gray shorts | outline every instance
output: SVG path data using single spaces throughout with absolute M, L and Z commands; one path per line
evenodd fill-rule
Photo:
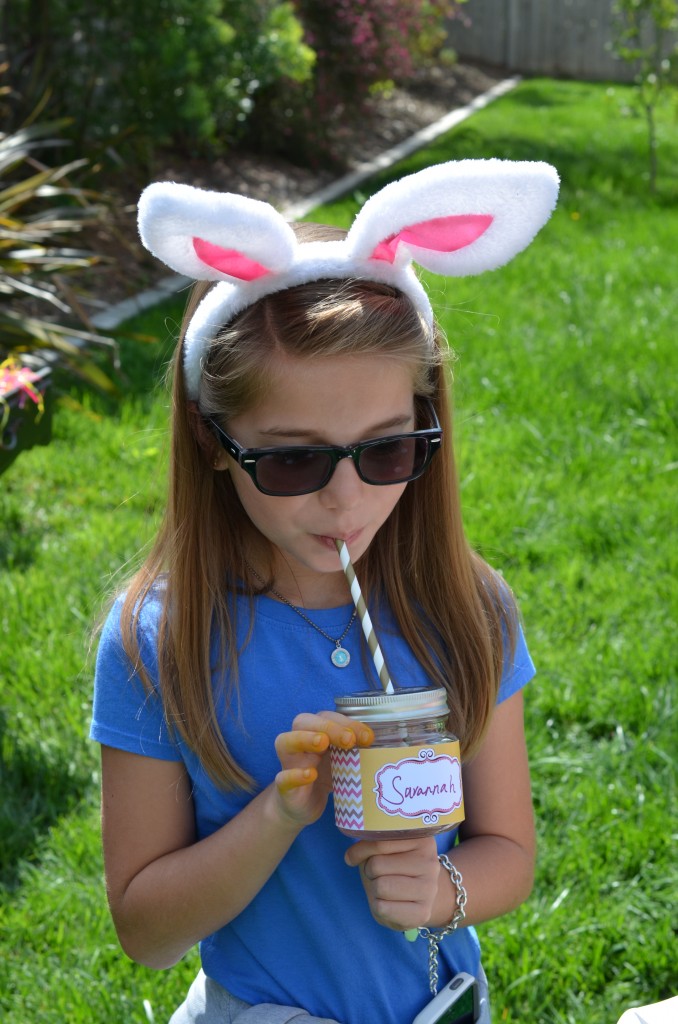
M 292 1024 L 339 1024 L 339 1022 L 325 1018 L 312 1017 L 303 1009 L 269 1004 L 250 1005 L 227 992 L 223 987 L 208 977 L 201 970 L 192 985 L 185 1001 L 173 1014 L 169 1024 Z M 487 979 L 481 966 L 478 975 L 481 1000 L 481 1013 L 477 1024 L 490 1024 L 490 1012 Z M 401 1024 L 411 1024 L 408 1020 Z

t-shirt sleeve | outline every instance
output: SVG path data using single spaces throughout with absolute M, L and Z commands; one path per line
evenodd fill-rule
M 497 703 L 501 703 L 523 688 L 536 674 L 535 666 L 529 653 L 523 632 L 522 627 L 518 625 L 515 648 L 512 658 L 507 659 L 497 698 Z
M 157 691 L 157 623 L 159 611 L 158 602 L 150 598 L 149 606 L 142 609 L 139 625 L 140 657 L 154 687 L 150 692 L 145 688 L 133 664 L 123 649 L 120 626 L 122 598 L 119 598 L 111 610 L 102 631 L 96 659 L 93 708 L 90 732 L 90 738 L 102 744 L 129 752 L 164 760 L 178 761 L 182 758 L 179 749 L 168 729 L 161 700 Z

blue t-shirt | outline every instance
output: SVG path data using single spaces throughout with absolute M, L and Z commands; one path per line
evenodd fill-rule
M 312 1015 L 350 1024 L 408 1024 L 428 1000 L 428 947 L 425 941 L 408 942 L 403 935 L 379 925 L 370 913 L 358 871 L 344 865 L 343 854 L 352 842 L 336 829 L 331 797 L 323 817 L 303 830 L 261 891 L 232 922 L 201 942 L 200 949 L 204 972 L 244 1002 L 300 1006 Z M 289 607 L 264 596 L 256 598 L 252 634 L 239 660 L 239 701 L 227 715 L 217 702 L 220 725 L 231 753 L 263 790 L 281 769 L 273 745 L 278 734 L 289 729 L 297 713 L 333 710 L 335 696 L 380 687 L 376 674 L 360 655 L 360 625 L 356 621 L 342 643 L 352 654 L 349 666 L 338 670 L 329 662 L 333 646 Z M 223 792 L 213 783 L 184 741 L 169 735 L 160 700 L 144 690 L 121 646 L 119 623 L 121 601 L 111 611 L 102 634 L 97 659 L 91 737 L 102 744 L 154 758 L 183 762 L 191 780 L 198 840 L 212 834 L 239 813 L 252 797 L 246 792 Z M 382 616 L 379 638 L 392 678 L 400 686 L 429 686 L 429 681 L 404 641 Z M 475 929 L 463 928 L 446 937 L 440 947 L 440 986 L 460 970 L 476 974 L 481 957 Z M 145 601 L 140 618 L 139 635 L 143 664 L 157 687 L 157 636 L 163 594 L 155 592 Z M 502 702 L 525 685 L 535 672 L 521 632 L 512 664 L 506 667 L 498 699 Z M 311 611 L 312 620 L 331 637 L 341 636 L 352 614 L 352 606 Z M 239 647 L 244 642 L 249 626 L 249 599 L 238 598 Z M 454 846 L 455 831 L 437 837 L 440 853 Z

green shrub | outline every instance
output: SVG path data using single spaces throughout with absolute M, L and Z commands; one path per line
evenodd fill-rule
M 465 0 L 372 0 L 367 4 L 362 0 L 295 0 L 295 8 L 304 27 L 306 42 L 315 50 L 316 60 L 313 76 L 302 82 L 282 81 L 274 90 L 264 91 L 258 96 L 256 112 L 251 122 L 249 140 L 267 151 L 277 151 L 294 158 L 314 163 L 335 162 L 341 149 L 341 130 L 369 115 L 369 100 L 376 89 L 410 79 L 417 66 L 434 56 L 443 48 L 446 40 L 446 20 L 458 15 Z
M 72 118 L 71 138 L 78 154 L 85 149 L 95 156 L 112 149 L 151 172 L 156 149 L 170 147 L 186 155 L 221 154 L 246 134 L 248 143 L 304 161 L 333 155 L 331 141 L 346 123 L 364 116 L 373 87 L 408 79 L 416 66 L 445 46 L 447 19 L 458 15 L 465 0 L 247 0 L 152 0 L 141 3 L 125 0 L 14 0 L 11 22 L 3 26 L 6 47 L 13 55 L 14 84 L 27 100 L 26 114 L 47 90 L 51 94 L 50 109 L 54 115 Z
M 264 0 L 162 0 L 107 0 L 106 5 L 92 0 L 15 0 L 12 22 L 7 28 L 7 45 L 21 58 L 15 65 L 14 77 L 30 104 L 48 88 L 54 114 L 73 117 L 71 137 L 79 149 L 112 146 L 149 166 L 157 146 L 173 146 L 188 154 L 225 149 L 241 133 L 257 91 L 273 84 L 282 76 L 301 82 L 310 74 L 314 53 L 302 42 L 302 31 L 291 4 Z

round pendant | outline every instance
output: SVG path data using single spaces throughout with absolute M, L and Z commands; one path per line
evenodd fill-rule
M 331 655 L 331 660 L 334 666 L 338 668 L 342 668 L 347 667 L 350 661 L 350 654 L 347 650 L 340 646 L 335 648 Z

